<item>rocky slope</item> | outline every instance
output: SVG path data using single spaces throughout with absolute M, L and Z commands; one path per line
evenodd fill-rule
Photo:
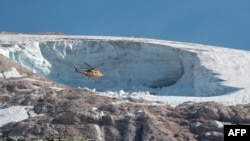
M 116 141 L 176 141 L 197 140 L 201 141 L 212 140 L 223 140 L 223 124 L 250 124 L 250 104 L 231 106 L 227 106 L 213 102 L 198 103 L 188 102 L 182 104 L 176 107 L 172 107 L 166 104 L 158 102 L 147 101 L 139 99 L 132 99 L 111 98 L 98 95 L 86 89 L 74 89 L 55 83 L 27 70 L 3 56 L 0 54 L 0 70 L 1 74 L 0 81 L 0 102 L 2 110 L 17 106 L 28 106 L 32 107 L 27 112 L 27 118 L 16 122 L 8 122 L 0 127 L 0 136 L 1 140 L 34 140 L 38 139 L 47 140 L 71 140 Z M 12 76 L 7 74 L 14 68 L 20 74 Z M 5 116 L 0 113 L 0 121 Z M 16 118 L 22 115 L 16 114 L 12 118 Z

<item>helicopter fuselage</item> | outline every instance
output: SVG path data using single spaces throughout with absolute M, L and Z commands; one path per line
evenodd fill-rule
M 78 67 L 74 66 L 75 71 L 79 73 L 83 74 L 88 77 L 95 78 L 100 78 L 104 76 L 99 70 L 92 68 L 87 70 L 76 68 Z

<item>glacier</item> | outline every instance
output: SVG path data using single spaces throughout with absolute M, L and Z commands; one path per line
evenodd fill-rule
M 161 101 L 166 102 L 174 106 L 187 101 L 201 102 L 204 101 L 215 101 L 230 105 L 239 104 L 250 103 L 250 51 L 245 51 L 205 45 L 152 39 L 143 38 L 127 37 L 91 36 L 55 35 L 2 34 L 0 37 L 0 53 L 30 70 L 56 82 L 60 83 L 73 88 L 84 88 L 95 92 L 101 95 L 126 98 L 132 97 L 155 101 Z M 81 68 L 88 69 L 84 62 L 85 61 L 94 66 L 99 66 L 98 68 L 105 76 L 99 79 L 88 78 L 74 71 L 73 64 L 75 64 Z

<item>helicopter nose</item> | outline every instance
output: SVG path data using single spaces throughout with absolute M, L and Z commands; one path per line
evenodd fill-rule
M 104 74 L 100 72 L 99 71 L 99 76 L 102 77 L 104 77 Z
M 103 73 L 99 74 L 102 76 L 100 77 L 104 77 L 104 74 Z

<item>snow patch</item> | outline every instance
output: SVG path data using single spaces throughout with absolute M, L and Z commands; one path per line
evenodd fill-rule
M 103 137 L 104 139 L 102 132 L 102 131 L 99 125 L 95 124 L 93 125 L 96 130 L 97 135 L 96 138 L 97 136 L 97 141 L 103 141 Z
M 0 109 L 0 127 L 1 127 L 11 122 L 18 122 L 29 118 L 30 114 L 29 113 L 33 108 L 33 106 L 14 106 L 4 109 Z M 31 115 L 33 116 L 37 115 L 33 112 L 31 112 Z
M 127 112 L 123 115 L 126 117 L 134 117 L 135 115 L 135 114 L 128 112 Z
M 204 135 L 208 137 L 209 136 L 216 136 L 214 137 L 224 136 L 224 134 L 222 133 L 217 132 L 213 131 L 211 132 L 206 132 Z
M 10 71 L 3 72 L 2 74 L 4 78 L 11 78 L 11 77 L 15 78 L 22 77 L 22 75 L 15 69 L 17 68 L 12 67 L 12 70 Z
M 224 126 L 222 122 L 214 120 L 215 121 L 210 121 L 208 122 L 208 126 L 218 128 L 223 128 Z
M 57 90 L 55 91 L 59 91 L 63 90 L 63 88 L 57 87 L 49 87 L 52 89 Z

